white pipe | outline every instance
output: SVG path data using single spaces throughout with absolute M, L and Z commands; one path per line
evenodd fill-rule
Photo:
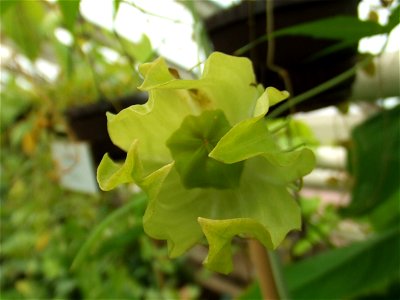
M 352 93 L 351 100 L 372 101 L 379 99 L 393 97 L 400 97 L 400 51 L 395 52 L 384 52 L 381 56 L 374 58 L 373 65 L 368 69 L 361 69 L 357 72 L 355 81 L 352 87 Z

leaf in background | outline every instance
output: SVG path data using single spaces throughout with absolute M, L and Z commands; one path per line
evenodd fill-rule
M 9 0 L 1 0 L 0 3 L 0 15 L 2 15 L 11 7 L 17 3 L 18 3 L 18 0 L 13 0 L 15 1 Z
M 153 55 L 153 51 L 152 46 L 150 40 L 147 36 L 148 35 L 143 34 L 140 40 L 136 42 L 133 42 L 121 37 L 120 38 L 121 47 L 131 56 L 135 59 L 135 61 L 143 63 L 148 61 Z
M 240 297 L 237 297 L 237 300 L 262 300 L 263 298 L 260 287 L 258 282 L 254 282 L 243 291 L 243 293 L 238 296 Z
M 352 200 L 349 206 L 343 211 L 346 216 L 360 216 L 371 213 L 382 206 L 387 205 L 385 201 L 391 201 L 395 195 L 399 194 L 400 170 L 400 127 L 399 123 L 400 117 L 400 105 L 390 110 L 382 112 L 374 116 L 355 128 L 352 133 L 352 138 L 353 144 L 349 151 L 349 170 L 354 178 L 354 184 L 352 194 Z M 395 218 L 399 219 L 399 209 L 387 210 L 388 215 L 381 216 L 387 219 Z
M 377 289 L 384 288 L 394 280 L 399 280 L 400 248 L 399 240 L 400 236 L 400 231 L 395 229 L 362 242 L 359 242 L 343 248 L 331 250 L 287 267 L 285 271 L 285 277 L 293 299 L 344 299 Z
M 385 27 L 387 32 L 389 32 L 395 27 L 399 24 L 400 16 L 400 5 L 397 6 L 397 7 L 392 10 L 390 15 L 388 23 Z
M 101 233 L 117 220 L 124 217 L 129 214 L 132 214 L 132 211 L 143 205 L 143 202 L 147 199 L 143 194 L 139 195 L 133 200 L 115 210 L 110 214 L 99 224 L 93 229 L 89 236 L 76 255 L 73 262 L 72 261 L 71 269 L 75 269 L 79 267 L 86 259 L 89 254 L 92 247 L 100 238 Z
M 390 25 L 384 26 L 372 21 L 362 21 L 356 17 L 346 16 L 332 16 L 334 17 L 325 18 L 288 27 L 273 32 L 272 37 L 277 37 L 291 35 L 297 35 L 323 39 L 328 39 L 337 40 L 340 44 L 331 46 L 327 49 L 317 53 L 308 60 L 312 60 L 330 53 L 336 50 L 344 48 L 357 43 L 362 38 L 380 34 L 389 33 L 392 28 L 395 17 L 391 18 Z M 234 54 L 240 55 L 259 44 L 268 40 L 271 37 L 265 34 L 254 41 L 237 50 Z M 393 13 L 396 14 L 397 10 Z
M 400 195 L 400 189 L 398 189 L 380 205 L 368 214 L 369 218 L 376 229 L 383 230 L 389 228 L 394 228 L 399 225 L 400 215 L 400 207 L 399 203 Z
M 75 24 L 77 20 L 77 18 L 79 14 L 80 0 L 67 0 L 69 1 L 62 0 L 58 0 L 57 2 L 60 8 L 64 21 L 66 27 L 72 34 L 75 30 Z
M 9 127 L 13 125 L 19 117 L 21 117 L 28 112 L 28 110 L 32 104 L 31 95 L 26 91 L 22 89 L 13 81 L 8 83 L 5 87 L 4 92 L 0 96 L 1 100 L 0 119 L 0 130 L 4 130 Z
M 358 40 L 343 40 L 345 41 L 340 41 L 331 46 L 329 46 L 322 50 L 317 52 L 309 57 L 310 58 L 307 58 L 306 62 L 310 62 L 330 54 L 340 50 L 353 47 L 357 47 L 358 43 Z
M 273 36 L 277 37 L 287 35 L 299 35 L 308 36 L 316 38 L 350 41 L 358 40 L 364 37 L 385 33 L 385 28 L 377 23 L 372 21 L 362 21 L 356 17 L 346 16 L 333 16 L 335 17 L 321 19 L 316 21 L 304 23 L 275 31 Z
M 55 38 L 53 38 L 51 42 L 52 42 L 53 47 L 55 54 L 57 58 L 57 61 L 61 68 L 60 67 L 63 76 L 64 74 L 67 78 L 71 78 L 74 69 L 73 58 L 73 51 L 70 47 L 65 45 L 60 42 Z
M 44 35 L 41 27 L 45 14 L 43 3 L 39 1 L 19 1 L 8 8 L 6 12 L 2 16 L 1 20 L 2 28 L 6 36 L 10 38 L 18 47 L 22 53 L 28 57 L 33 62 L 38 56 L 41 50 L 42 42 Z
M 113 19 L 115 20 L 116 17 L 120 6 L 120 4 L 122 0 L 114 0 L 113 3 Z

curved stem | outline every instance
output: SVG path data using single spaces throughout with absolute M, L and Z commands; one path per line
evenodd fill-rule
M 267 251 L 264 247 L 259 241 L 254 239 L 249 239 L 249 246 L 250 256 L 253 264 L 256 270 L 263 299 L 274 300 L 283 299 L 282 295 L 279 293 L 277 281 L 278 278 L 275 276 L 274 271 L 273 265 L 271 264 L 269 254 L 268 256 Z
M 280 66 L 275 63 L 275 38 L 273 34 L 274 30 L 274 10 L 273 6 L 274 2 L 273 0 L 266 0 L 266 36 L 270 37 L 268 40 L 267 49 L 266 66 L 272 71 L 276 73 L 280 76 L 284 83 L 285 89 L 293 96 L 293 90 L 291 80 L 288 71 L 284 68 Z M 291 99 L 287 100 L 291 102 Z

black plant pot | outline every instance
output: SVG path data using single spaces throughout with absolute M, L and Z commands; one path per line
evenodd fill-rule
M 147 101 L 148 97 L 146 93 L 140 93 L 117 99 L 111 102 L 109 101 L 99 101 L 95 103 L 84 106 L 70 107 L 65 113 L 68 124 L 72 132 L 74 139 L 82 141 L 86 141 L 90 144 L 94 161 L 97 166 L 105 153 L 109 153 L 110 157 L 117 160 L 124 159 L 126 155 L 126 153 L 112 143 L 107 130 L 107 123 L 106 112 L 110 112 L 115 113 L 124 108 L 138 104 L 143 104 Z
M 340 74 L 354 65 L 357 53 L 357 44 L 313 60 L 309 59 L 314 55 L 330 46 L 335 45 L 336 41 L 298 36 L 284 36 L 275 38 L 275 52 L 274 63 L 287 70 L 292 86 L 294 97 Z M 266 33 L 266 8 L 265 1 L 245 1 L 240 4 L 210 17 L 204 22 L 215 50 L 229 54 L 233 54 L 236 50 L 248 44 Z M 302 23 L 338 15 L 346 15 L 357 16 L 358 0 L 274 0 L 274 29 L 276 30 Z M 272 86 L 285 90 L 285 84 L 280 76 L 266 67 L 267 47 L 267 41 L 258 45 L 244 54 L 252 60 L 258 81 L 265 86 Z M 349 95 L 354 77 L 343 83 L 296 106 L 294 111 L 307 111 L 343 102 Z

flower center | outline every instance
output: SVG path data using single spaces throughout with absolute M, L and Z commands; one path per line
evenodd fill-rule
M 209 154 L 221 138 L 229 131 L 231 127 L 222 110 L 213 110 L 211 111 L 204 111 L 200 116 L 187 116 L 183 121 L 181 125 L 171 136 L 167 141 L 167 145 L 175 161 L 175 165 L 183 184 L 187 188 L 204 188 L 211 187 L 219 189 L 223 189 L 234 188 L 238 186 L 243 168 L 243 162 L 228 164 L 223 163 L 209 157 Z

